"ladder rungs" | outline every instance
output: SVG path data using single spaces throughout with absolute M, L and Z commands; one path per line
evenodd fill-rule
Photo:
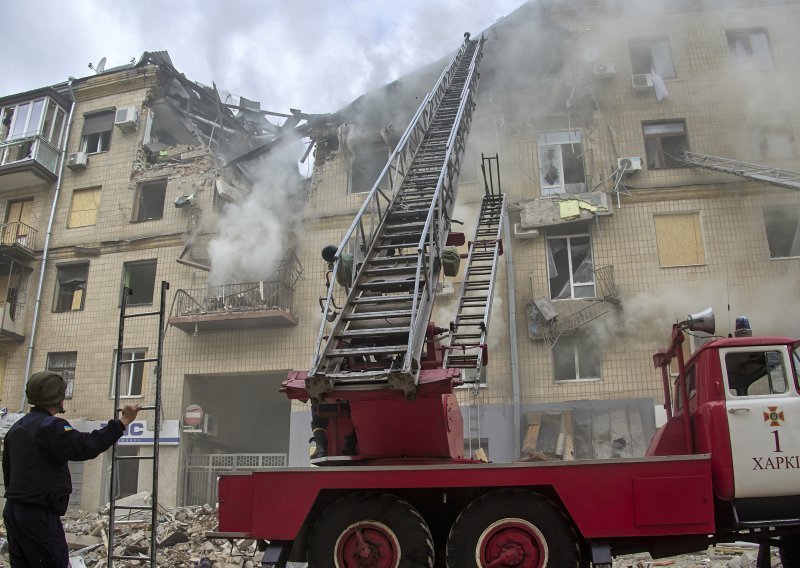
M 149 406 L 144 406 L 140 407 L 140 411 L 149 410 L 155 410 L 156 407 L 153 405 L 147 405 Z M 117 411 L 122 411 L 122 408 L 118 408 Z
M 161 315 L 161 311 L 153 311 L 149 312 L 146 312 L 129 314 L 125 313 L 124 318 L 130 318 L 143 317 L 155 315 Z
M 147 561 L 151 559 L 147 556 L 143 556 L 123 555 L 112 555 L 111 558 L 115 560 L 128 560 Z
M 124 461 L 131 460 L 151 460 L 155 457 L 151 455 L 146 455 L 142 456 L 138 455 L 132 456 L 114 456 L 114 460 Z
M 123 360 L 117 362 L 118 366 L 130 365 L 133 363 L 139 363 L 158 362 L 158 357 L 152 357 L 150 358 L 144 358 L 140 359 L 140 358 L 135 359 Z
M 123 509 L 124 510 L 133 510 L 150 511 L 154 510 L 154 507 L 145 505 L 121 505 L 113 504 L 113 508 L 117 510 Z
M 330 355 L 337 356 L 364 355 L 384 354 L 403 353 L 407 352 L 407 345 L 394 345 L 373 347 L 353 348 L 340 348 L 330 350 Z
M 397 327 L 375 328 L 368 329 L 346 330 L 336 334 L 333 339 L 350 338 L 361 338 L 375 336 L 383 336 L 381 337 L 396 335 L 406 334 L 410 333 L 410 326 L 399 326 Z

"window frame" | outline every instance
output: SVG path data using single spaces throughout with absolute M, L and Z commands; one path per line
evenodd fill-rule
M 154 220 L 158 220 L 163 218 L 166 201 L 166 195 L 168 184 L 168 178 L 160 178 L 137 183 L 132 212 L 132 222 L 142 222 Z M 153 188 L 161 193 L 160 197 L 161 205 L 158 216 L 153 216 L 143 217 L 142 214 L 147 212 L 153 207 L 147 207 L 143 206 L 144 200 L 142 196 L 147 188 Z M 157 195 L 156 199 L 160 198 Z
M 52 311 L 55 313 L 67 313 L 84 310 L 88 281 L 89 261 L 67 263 L 56 265 L 56 281 L 53 307 Z M 77 290 L 82 290 L 79 308 L 59 308 L 61 298 L 66 296 L 62 296 L 62 284 L 60 278 L 60 272 L 80 268 L 85 268 L 84 274 L 83 287 L 75 287 L 72 291 L 70 304 L 74 306 L 74 295 Z
M 126 388 L 121 389 L 125 394 L 120 393 L 119 399 L 135 399 L 144 397 L 144 389 L 146 373 L 145 368 L 146 363 L 142 360 L 147 358 L 147 348 L 127 348 L 122 350 L 123 359 L 120 368 L 120 379 L 121 387 L 125 376 L 125 367 L 129 368 Z M 116 372 L 118 360 L 118 352 L 115 348 L 113 355 L 113 359 L 110 390 L 109 398 L 115 398 L 116 376 Z M 139 394 L 131 394 L 132 385 L 138 380 Z M 125 357 L 130 354 L 130 358 Z M 138 378 L 134 376 L 138 373 Z
M 90 187 L 88 188 L 84 188 L 74 189 L 72 192 L 66 226 L 67 229 L 77 229 L 96 226 L 99 216 L 100 196 L 102 192 L 102 187 Z M 92 192 L 97 194 L 95 213 L 94 218 L 92 223 L 82 224 L 72 224 L 74 219 L 73 215 L 75 212 L 75 202 L 77 194 L 82 194 Z
M 152 305 L 155 298 L 155 288 L 158 265 L 157 259 L 145 259 L 143 260 L 132 261 L 123 263 L 122 278 L 120 288 L 120 307 L 122 304 L 122 299 L 126 285 L 126 282 L 130 280 L 128 276 L 128 271 L 132 268 L 143 266 L 153 266 L 153 280 L 148 301 L 133 301 L 135 296 L 139 296 L 135 293 L 129 297 L 125 306 L 131 307 Z
M 553 374 L 553 379 L 556 384 L 570 384 L 588 382 L 597 382 L 603 380 L 602 373 L 602 352 L 596 344 L 588 342 L 582 341 L 583 337 L 581 334 L 567 336 L 562 336 L 554 344 L 552 348 Z M 574 368 L 575 377 L 571 379 L 558 379 L 557 355 L 556 350 L 560 350 L 565 349 L 565 342 L 568 346 L 567 349 L 571 350 L 573 359 L 572 364 Z M 597 376 L 581 376 L 581 352 L 590 350 L 594 350 L 592 356 L 596 358 L 596 364 Z
M 539 168 L 539 176 L 540 192 L 542 196 L 556 195 L 560 193 L 581 193 L 567 191 L 568 186 L 578 186 L 583 184 L 583 191 L 586 191 L 586 170 L 585 161 L 582 157 L 584 153 L 581 129 L 572 129 L 570 130 L 558 130 L 542 132 L 537 135 L 537 157 Z M 581 168 L 583 181 L 567 183 L 565 178 L 564 155 L 564 146 L 569 146 L 575 156 L 574 145 L 580 146 L 580 150 L 574 158 L 579 159 Z M 551 148 L 556 150 L 558 161 L 558 184 L 549 184 L 545 178 L 544 165 L 545 161 L 543 154 Z M 563 137 L 567 139 L 562 141 Z
M 361 195 L 370 192 L 375 183 L 379 178 L 372 179 L 370 185 L 361 191 L 354 191 L 355 183 L 355 172 L 357 163 L 364 155 L 368 155 L 383 153 L 383 160 L 380 167 L 376 172 L 379 177 L 391 155 L 391 149 L 385 142 L 365 143 L 356 146 L 353 151 L 353 157 L 350 163 L 348 179 L 348 195 Z
M 81 136 L 80 151 L 84 152 L 90 155 L 106 152 L 110 150 L 111 135 L 113 130 L 116 109 L 105 109 L 84 115 L 84 124 Z M 98 121 L 106 117 L 111 117 L 105 119 L 110 121 L 109 128 L 98 131 L 86 133 L 87 125 L 93 119 Z
M 52 352 L 47 352 L 46 365 L 46 370 L 56 372 L 64 378 L 67 384 L 65 394 L 65 399 L 72 399 L 74 392 L 75 377 L 77 365 L 77 351 L 56 351 Z M 62 366 L 54 365 L 50 360 L 56 356 L 68 356 L 72 355 L 72 368 L 66 365 Z
M 770 257 L 771 260 L 786 259 L 795 259 L 800 258 L 800 206 L 789 205 L 777 206 L 764 206 L 762 209 L 762 216 L 764 223 L 765 236 Z M 773 253 L 773 245 L 776 249 L 781 243 L 776 242 L 777 236 L 774 228 L 770 229 L 771 223 L 768 222 L 768 215 L 781 217 L 790 211 L 794 212 L 795 234 L 787 254 L 785 255 Z M 772 221 L 779 227 L 785 226 L 787 218 L 783 218 Z M 794 250 L 797 254 L 791 254 Z
M 593 251 L 592 239 L 590 230 L 583 232 L 569 232 L 565 231 L 565 234 L 551 234 L 548 230 L 545 239 L 545 252 L 547 256 L 547 270 L 549 294 L 550 300 L 554 301 L 561 300 L 583 300 L 597 298 L 597 284 L 595 276 L 595 259 Z M 566 245 L 568 252 L 568 262 L 570 294 L 568 298 L 558 298 L 554 297 L 554 292 L 552 288 L 552 277 L 550 273 L 551 261 L 555 265 L 555 261 L 550 244 L 550 240 L 566 239 Z M 591 258 L 592 267 L 591 276 L 592 274 L 591 282 L 581 282 L 576 284 L 574 278 L 575 271 L 573 265 L 572 239 L 576 238 L 587 238 L 589 254 Z M 588 296 L 575 296 L 575 287 L 584 288 L 591 287 L 593 291 L 592 295 Z
M 674 212 L 656 213 L 653 214 L 653 230 L 655 235 L 656 247 L 656 252 L 658 257 L 659 267 L 663 269 L 692 267 L 697 266 L 704 266 L 708 264 L 707 253 L 705 243 L 705 234 L 703 230 L 703 216 L 701 211 L 672 211 Z M 698 258 L 696 262 L 683 262 L 672 264 L 664 262 L 669 259 L 662 256 L 662 252 L 667 252 L 668 241 L 662 241 L 659 235 L 659 219 L 666 219 L 669 218 L 675 219 L 682 218 L 691 218 L 693 227 L 699 236 L 699 251 L 702 252 L 702 258 Z M 667 229 L 663 225 L 661 229 Z M 683 251 L 687 250 L 684 246 Z M 679 233 L 683 235 L 686 233 Z
M 777 349 L 773 346 L 766 346 L 762 348 L 757 347 L 735 348 L 725 349 L 720 355 L 726 381 L 726 399 L 735 400 L 761 398 L 788 397 L 792 396 L 793 377 L 791 377 L 791 360 L 787 366 L 786 354 L 783 349 Z M 748 382 L 746 386 L 748 391 L 762 379 L 766 376 L 771 393 L 749 393 L 739 394 L 739 389 L 735 389 L 729 366 L 728 357 L 733 356 L 743 355 L 762 354 L 767 360 L 769 354 L 777 354 L 783 374 L 784 390 L 780 392 L 772 392 L 772 370 L 766 365 L 766 374 Z
M 682 169 L 688 167 L 684 164 L 670 160 L 666 157 L 663 146 L 663 140 L 670 139 L 684 138 L 685 152 L 690 149 L 688 129 L 685 119 L 667 119 L 663 120 L 650 120 L 642 122 L 642 130 L 645 147 L 645 159 L 648 170 Z M 662 126 L 666 127 L 678 124 L 682 126 L 682 132 L 666 132 L 648 133 L 646 128 L 654 126 Z M 650 153 L 648 150 L 648 141 L 654 141 L 656 145 L 656 156 L 655 165 L 651 167 Z
M 659 75 L 662 79 L 673 79 L 678 77 L 670 40 L 669 36 L 655 36 L 653 37 L 630 39 L 628 43 L 632 74 L 646 74 L 650 75 L 654 72 Z M 654 54 L 654 46 L 662 42 L 666 43 L 666 52 L 669 57 L 668 63 L 671 71 L 667 73 L 659 73 L 659 69 L 656 69 L 656 58 Z M 647 49 L 650 62 L 650 69 L 646 69 L 638 66 L 638 61 L 646 55 L 638 51 Z
M 725 30 L 729 53 L 735 68 L 742 71 L 769 71 L 775 69 L 776 65 L 772 43 L 768 29 L 764 27 L 745 28 L 727 29 Z M 769 61 L 767 64 L 757 56 L 753 48 L 752 38 L 758 35 L 764 35 Z M 748 53 L 746 54 L 747 58 L 742 58 L 738 55 L 737 46 L 737 41 L 746 40 Z

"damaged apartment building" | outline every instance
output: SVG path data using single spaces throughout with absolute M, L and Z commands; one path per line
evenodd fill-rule
M 486 39 L 475 108 L 461 166 L 454 229 L 472 235 L 484 189 L 486 157 L 492 157 L 509 204 L 504 256 L 500 258 L 489 336 L 489 363 L 459 391 L 468 450 L 483 449 L 492 461 L 642 456 L 663 410 L 663 391 L 651 357 L 668 340 L 671 324 L 709 306 L 717 313 L 717 335 L 728 334 L 737 315 L 748 315 L 756 334 L 800 335 L 789 306 L 800 290 L 800 196 L 797 192 L 800 157 L 796 137 L 800 117 L 792 98 L 799 82 L 791 71 L 800 51 L 793 25 L 800 19 L 800 0 L 677 0 L 532 0 L 481 32 Z M 320 114 L 266 112 L 259 104 L 189 80 L 174 68 L 166 52 L 148 52 L 139 61 L 74 81 L 0 99 L 4 126 L 0 146 L 0 209 L 6 210 L 0 246 L 2 404 L 11 418 L 23 409 L 24 375 L 43 368 L 58 370 L 71 380 L 66 417 L 85 429 L 112 415 L 112 382 L 120 355 L 123 397 L 148 402 L 156 385 L 152 358 L 159 330 L 143 318 L 127 324 L 125 349 L 116 354 L 121 289 L 132 287 L 127 310 L 144 313 L 159 305 L 159 281 L 169 281 L 162 367 L 161 498 L 167 505 L 212 502 L 219 471 L 308 464 L 310 409 L 278 392 L 288 370 L 306 370 L 313 359 L 329 265 L 319 256 L 323 246 L 338 245 L 450 55 L 361 97 L 343 109 L 308 109 Z M 75 466 L 75 505 L 95 509 L 108 500 L 108 458 Z M 462 273 L 441 279 L 432 319 L 445 328 L 453 317 Z M 116 495 L 132 494 L 147 489 L 149 469 L 132 460 L 121 470 Z M 124 456 L 147 453 L 148 415 L 119 448 Z M 297 161 L 314 160 L 309 179 L 298 175 Z M 692 350 L 705 339 L 691 337 Z

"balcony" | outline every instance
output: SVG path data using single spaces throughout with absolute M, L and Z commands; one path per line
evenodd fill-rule
M 0 143 L 0 191 L 7 191 L 52 182 L 57 179 L 58 156 L 58 150 L 40 136 L 33 136 Z
M 169 324 L 187 333 L 192 334 L 207 331 L 226 331 L 247 329 L 289 327 L 297 325 L 299 319 L 292 313 L 293 307 L 294 286 L 284 281 L 266 281 L 251 283 L 230 284 L 199 290 L 178 290 L 172 315 L 169 319 Z
M 37 231 L 23 222 L 10 222 L 8 223 L 0 224 L 0 255 L 7 257 L 19 262 L 28 263 L 34 259 L 34 252 L 36 243 Z

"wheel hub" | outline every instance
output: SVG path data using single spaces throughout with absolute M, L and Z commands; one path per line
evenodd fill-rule
M 387 526 L 380 522 L 367 520 L 353 524 L 343 531 L 337 541 L 335 551 L 336 568 L 398 568 L 401 556 L 399 542 L 393 531 Z
M 543 535 L 534 525 L 523 519 L 502 519 L 487 527 L 478 540 L 476 551 L 476 561 L 481 568 L 502 568 L 506 567 L 523 568 L 543 568 L 546 564 L 548 556 L 548 548 Z

